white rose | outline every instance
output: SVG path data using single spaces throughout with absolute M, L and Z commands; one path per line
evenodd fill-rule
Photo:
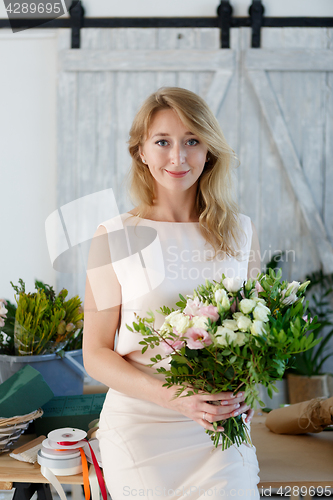
M 222 346 L 227 346 L 228 344 L 226 337 L 227 334 L 230 342 L 237 337 L 237 334 L 232 330 L 222 326 L 218 326 L 217 330 L 215 334 L 216 338 L 218 344 Z
M 223 289 L 217 289 L 214 294 L 214 295 L 216 302 L 221 302 L 223 297 L 224 296 L 226 295 L 226 291 Z
M 235 342 L 234 340 L 234 345 L 236 345 L 241 346 L 245 344 L 246 340 L 246 335 L 244 333 L 238 332 L 237 333 L 237 338 Z
M 170 321 L 171 319 L 179 314 L 182 314 L 180 310 L 177 310 L 172 312 L 167 316 L 165 318 L 165 322 L 169 324 L 171 324 Z
M 244 281 L 242 278 L 238 277 L 234 278 L 225 278 L 222 282 L 225 287 L 228 291 L 233 293 L 239 291 L 242 286 L 244 282 Z
M 202 328 L 206 330 L 208 326 L 207 323 L 208 320 L 206 316 L 194 316 L 191 321 L 191 326 L 192 326 L 196 328 Z
M 2 316 L 6 315 L 6 314 L 8 311 L 3 304 L 4 303 L 0 303 L 0 316 Z
M 239 316 L 237 320 L 237 325 L 238 329 L 244 332 L 249 330 L 251 327 L 252 323 L 251 319 L 246 316 L 242 315 L 243 316 Z
M 296 294 L 300 286 L 300 282 L 294 281 L 288 285 L 287 290 L 287 295 Z
M 262 298 L 257 297 L 253 297 L 253 299 L 251 300 L 253 300 L 257 303 L 262 303 L 260 304 L 266 305 L 266 301 Z
M 296 294 L 290 294 L 290 295 L 284 298 L 281 302 L 282 304 L 286 305 L 290 305 L 294 303 L 298 298 Z
M 214 295 L 217 303 L 220 303 L 223 310 L 229 310 L 230 308 L 230 302 L 227 294 L 225 290 L 223 289 L 220 289 L 216 290 Z
M 260 303 L 258 303 L 253 312 L 253 315 L 256 321 L 257 320 L 266 322 L 268 321 L 268 317 L 270 314 L 270 309 Z
M 188 316 L 183 314 L 184 313 L 178 313 L 178 315 L 173 316 L 169 321 L 171 326 L 175 328 L 178 333 L 181 334 L 185 333 L 190 326 L 191 321 Z
M 235 320 L 234 320 L 227 319 L 222 322 L 222 326 L 234 331 L 237 330 L 237 324 Z
M 254 336 L 258 336 L 263 334 L 264 330 L 264 322 L 259 320 L 256 320 L 252 323 L 251 332 Z
M 248 299 L 242 299 L 239 304 L 239 308 L 242 313 L 247 314 L 253 311 L 253 310 L 256 306 L 256 302 L 254 300 Z
M 217 343 L 222 346 L 226 346 L 231 344 L 232 342 L 234 345 L 238 345 L 240 346 L 244 345 L 245 341 L 246 338 L 244 334 L 239 332 L 235 332 L 232 330 L 228 328 L 221 326 L 220 325 L 217 329 L 216 334 Z M 228 337 L 228 342 L 227 339 L 227 335 Z

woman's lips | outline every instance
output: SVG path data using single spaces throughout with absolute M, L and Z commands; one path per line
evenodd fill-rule
M 182 177 L 186 175 L 189 171 L 175 172 L 171 172 L 167 170 L 166 171 L 173 177 Z

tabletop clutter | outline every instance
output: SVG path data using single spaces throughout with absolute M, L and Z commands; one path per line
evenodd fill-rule
M 41 473 L 54 487 L 62 500 L 67 500 L 64 491 L 56 476 L 65 476 L 83 473 L 84 491 L 86 500 L 90 500 L 90 488 L 93 500 L 98 500 L 99 496 L 98 484 L 102 493 L 103 500 L 107 500 L 107 495 L 104 480 L 100 468 L 101 462 L 99 454 L 98 443 L 96 439 L 90 442 L 86 439 L 87 433 L 81 429 L 69 428 L 62 428 L 51 431 L 41 445 L 40 449 L 37 453 L 37 460 L 41 467 Z M 94 465 L 94 473 L 89 475 L 87 460 Z
M 104 500 L 108 497 L 100 468 L 101 464 L 98 442 L 94 435 L 100 411 L 106 394 L 94 394 L 65 397 L 55 397 L 52 391 L 39 372 L 28 364 L 0 385 L 0 453 L 8 452 L 33 420 L 37 431 L 37 438 L 13 451 L 10 456 L 18 460 L 33 463 L 37 461 L 41 468 L 41 473 L 54 487 L 62 500 L 67 500 L 64 491 L 57 477 L 82 474 L 86 500 L 99 500 L 99 489 Z M 291 434 L 318 433 L 333 424 L 333 397 L 326 399 L 317 398 L 305 402 L 291 405 L 271 411 L 267 416 L 266 425 L 272 432 L 279 434 Z M 83 428 L 68 427 L 69 423 L 76 425 Z M 88 462 L 93 465 L 88 470 Z
M 39 372 L 28 364 L 0 385 L 0 453 L 9 452 L 13 445 L 33 421 L 39 437 L 11 452 L 10 456 L 18 460 L 33 463 L 37 461 L 41 468 L 41 473 L 54 487 L 62 500 L 67 500 L 64 491 L 56 476 L 68 476 L 82 473 L 86 500 L 92 495 L 93 500 L 99 500 L 99 487 L 104 500 L 107 496 L 103 476 L 100 469 L 101 463 L 98 442 L 94 437 L 96 421 L 106 394 L 79 395 L 68 397 L 54 397 L 53 393 Z M 89 421 L 91 429 L 87 432 L 83 429 L 67 426 L 77 423 L 81 424 L 88 429 Z M 46 437 L 39 432 L 40 429 L 50 429 Z M 37 420 L 44 423 L 37 427 Z M 89 471 L 88 462 L 93 465 Z M 66 427 L 60 427 L 66 423 Z

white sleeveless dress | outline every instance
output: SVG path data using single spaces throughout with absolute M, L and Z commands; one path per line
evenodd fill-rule
M 210 438 L 198 423 L 173 410 L 166 409 L 154 403 L 131 397 L 109 388 L 100 418 L 98 435 L 106 484 L 113 500 L 136 496 L 143 498 L 196 499 L 229 497 L 259 499 L 257 486 L 259 469 L 254 448 L 244 444 L 224 451 L 219 447 L 215 449 Z M 167 359 L 152 368 L 146 366 L 157 353 L 164 355 L 162 348 L 149 349 L 142 355 L 141 335 L 125 328 L 135 320 L 134 311 L 143 318 L 149 309 L 155 313 L 155 328 L 160 328 L 165 317 L 155 311 L 164 305 L 177 309 L 179 294 L 191 294 L 198 285 L 214 279 L 219 280 L 223 273 L 228 277 L 240 277 L 246 280 L 252 233 L 251 220 L 242 214 L 239 218 L 245 234 L 241 248 L 243 256 L 241 261 L 234 258 L 206 260 L 213 256 L 212 248 L 201 235 L 198 223 L 182 223 L 151 221 L 126 213 L 101 224 L 107 228 L 112 263 L 122 289 L 121 319 L 115 351 L 138 369 L 162 379 L 162 374 L 156 374 L 156 366 L 168 366 Z

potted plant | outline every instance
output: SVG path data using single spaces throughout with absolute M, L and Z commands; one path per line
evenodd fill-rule
M 288 372 L 288 390 L 290 403 L 296 403 L 309 400 L 318 397 L 328 397 L 333 396 L 333 374 L 324 372 L 324 364 L 333 354 L 332 346 L 330 346 L 330 342 L 333 337 L 333 275 L 324 275 L 322 271 L 317 271 L 306 277 L 311 282 L 307 290 L 307 297 L 309 298 L 308 315 L 308 322 L 316 315 L 321 326 L 313 331 L 314 338 L 322 338 L 321 342 L 313 348 L 305 352 L 295 355 L 293 362 L 292 367 Z M 309 294 L 310 289 L 312 295 Z
M 15 298 L 17 305 L 13 305 L 10 301 L 0 300 L 0 377 L 2 382 L 28 363 L 41 373 L 55 395 L 83 394 L 83 387 L 84 369 L 82 365 L 82 350 L 83 310 L 80 298 L 77 296 L 67 299 L 68 292 L 64 288 L 57 296 L 52 287 L 36 280 L 35 284 L 36 292 L 26 294 L 24 282 L 20 279 L 19 286 L 12 285 L 16 293 Z
M 271 396 L 268 393 L 267 388 L 260 384 L 258 387 L 260 398 L 269 409 L 276 409 L 285 404 L 288 403 L 288 385 L 286 376 L 284 375 L 282 379 L 276 381 L 274 385 L 278 390 L 278 392 L 274 392 Z M 265 269 L 265 273 L 269 273 L 270 268 L 276 273 L 280 267 L 280 264 L 285 254 L 285 251 L 278 251 L 272 255 L 271 260 L 266 264 Z

